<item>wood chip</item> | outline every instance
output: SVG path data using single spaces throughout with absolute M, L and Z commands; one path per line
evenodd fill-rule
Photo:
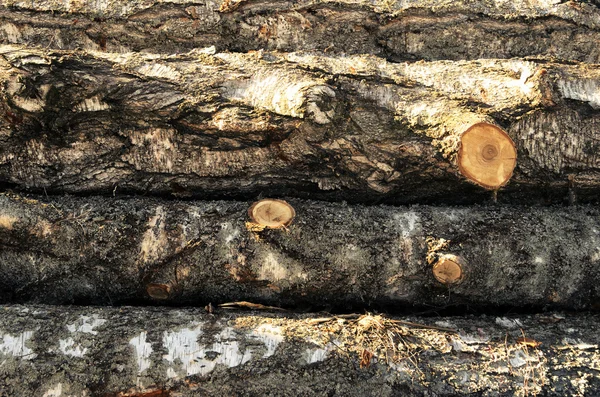
M 369 351 L 365 349 L 364 348 L 361 355 L 360 368 L 367 368 L 370 366 L 371 362 L 372 359 L 374 355 Z
M 154 299 L 160 300 L 164 300 L 170 298 L 171 287 L 166 284 L 158 284 L 152 283 L 147 285 L 146 290 L 149 296 Z

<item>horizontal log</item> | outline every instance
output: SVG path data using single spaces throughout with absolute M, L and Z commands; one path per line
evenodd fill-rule
M 591 396 L 600 393 L 598 374 L 600 370 L 599 335 L 595 330 L 600 316 L 587 314 L 567 315 L 551 314 L 512 317 L 388 318 L 377 315 L 311 316 L 304 315 L 227 312 L 208 314 L 202 309 L 63 307 L 35 306 L 3 306 L 0 321 L 0 388 L 4 394 L 14 396 L 192 396 L 269 395 L 420 396 L 433 393 L 438 396 L 470 395 L 529 396 Z
M 180 55 L 130 54 L 47 51 L 16 46 L 0 47 L 0 80 L 5 88 L 0 100 L 0 182 L 39 192 L 106 193 L 115 191 L 202 198 L 243 197 L 258 193 L 356 201 L 386 200 L 401 203 L 466 203 L 486 200 L 490 194 L 481 186 L 495 188 L 509 182 L 500 197 L 508 202 L 565 201 L 574 196 L 582 201 L 595 200 L 600 186 L 598 139 L 600 69 L 592 66 L 518 60 L 486 60 L 466 62 L 391 63 L 372 56 L 334 57 L 299 54 L 244 54 L 216 53 L 210 48 Z M 504 170 L 494 183 L 487 182 L 457 164 L 458 150 L 467 150 L 462 134 L 471 127 L 492 124 L 518 152 L 515 170 L 513 152 L 510 168 Z M 504 155 L 499 146 L 488 153 Z M 488 164 L 484 157 L 474 164 Z
M 0 197 L 0 301 L 17 302 L 118 304 L 125 302 L 206 305 L 241 300 L 286 307 L 338 308 L 344 310 L 372 305 L 403 307 L 485 307 L 489 306 L 587 308 L 597 304 L 600 293 L 600 243 L 600 211 L 592 206 L 556 207 L 477 206 L 459 208 L 418 206 L 407 208 L 384 206 L 355 206 L 296 200 L 288 200 L 296 215 L 285 227 L 270 229 L 253 222 L 247 216 L 251 203 L 229 201 L 199 202 L 166 201 L 140 198 L 86 198 L 66 197 L 43 199 L 2 193 Z M 280 212 L 268 207 L 260 211 L 266 216 Z
M 509 3 L 500 1 L 454 1 L 434 0 L 422 1 L 310 0 L 279 2 L 224 0 L 137 1 L 126 0 L 115 3 L 107 0 L 67 2 L 60 0 L 27 1 L 21 0 L 5 0 L 0 7 L 0 43 L 26 44 L 59 49 L 82 49 L 115 52 L 141 51 L 170 53 L 188 51 L 194 48 L 215 45 L 219 51 L 243 51 L 263 49 L 283 51 L 313 50 L 349 54 L 367 53 L 398 59 L 450 59 L 507 58 L 541 55 L 555 58 L 600 63 L 600 51 L 596 45 L 600 40 L 600 12 L 597 1 L 513 1 Z

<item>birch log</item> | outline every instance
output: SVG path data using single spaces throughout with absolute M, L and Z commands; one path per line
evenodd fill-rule
M 589 206 L 561 207 L 531 207 L 497 206 L 452 208 L 418 206 L 407 208 L 383 206 L 354 206 L 288 199 L 297 216 L 285 228 L 271 229 L 258 226 L 247 217 L 251 203 L 229 201 L 185 202 L 137 198 L 118 199 L 61 197 L 47 200 L 4 194 L 0 196 L 0 299 L 5 302 L 19 302 L 116 304 L 126 302 L 173 304 L 215 304 L 233 301 L 245 301 L 288 307 L 349 309 L 377 305 L 395 308 L 468 306 L 483 308 L 496 306 L 585 308 L 597 305 L 600 294 L 600 214 L 598 208 Z
M 7 186 L 47 193 L 109 193 L 114 191 L 202 198 L 245 197 L 258 193 L 356 201 L 386 200 L 397 203 L 470 203 L 489 197 L 487 190 L 508 183 L 500 198 L 516 202 L 565 202 L 571 197 L 594 202 L 600 189 L 598 137 L 600 69 L 592 65 L 518 60 L 441 61 L 396 64 L 368 55 L 336 57 L 298 53 L 214 53 L 212 48 L 172 56 L 143 53 L 65 52 L 4 45 L 0 49 L 1 110 L 4 116 L 0 121 L 0 180 Z M 495 169 L 501 183 L 490 183 L 457 164 L 459 150 L 480 150 L 461 141 L 470 127 L 491 124 L 505 142 L 484 156 L 478 152 L 479 163 L 487 166 L 490 153 L 502 160 L 502 170 Z
M 570 315 L 550 314 L 513 317 L 387 318 L 376 315 L 315 317 L 289 314 L 285 316 L 253 312 L 208 314 L 201 309 L 3 306 L 0 321 L 0 391 L 6 396 L 163 396 L 288 396 L 292 395 L 389 396 L 458 395 L 481 396 L 591 396 L 600 394 L 598 375 L 600 367 L 598 315 L 584 314 Z

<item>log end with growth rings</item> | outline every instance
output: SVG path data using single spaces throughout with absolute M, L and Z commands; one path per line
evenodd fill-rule
M 461 143 L 458 155 L 458 166 L 461 173 L 470 180 L 488 189 L 495 190 L 506 184 L 511 177 L 516 164 L 517 155 L 514 143 L 507 133 L 492 124 L 484 123 L 477 123 L 468 128 L 461 136 Z
M 264 199 L 254 203 L 249 209 L 248 213 L 253 222 L 264 227 L 274 229 L 285 228 L 290 224 L 295 216 L 295 211 L 292 206 L 282 200 L 268 199 Z
M 462 281 L 463 277 L 463 269 L 461 264 L 462 260 L 454 255 L 444 255 L 439 258 L 437 262 L 433 266 L 433 274 L 436 279 L 443 284 L 448 285 L 456 284 Z

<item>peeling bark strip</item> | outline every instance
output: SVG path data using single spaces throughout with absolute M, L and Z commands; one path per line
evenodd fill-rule
M 307 0 L 288 2 L 209 0 L 148 1 L 124 0 L 117 3 L 106 0 L 96 1 L 30 0 L 5 0 L 0 7 L 0 43 L 39 45 L 45 48 L 90 50 L 116 52 L 184 52 L 194 48 L 215 45 L 219 51 L 245 51 L 263 49 L 285 51 L 303 50 L 350 54 L 368 53 L 380 56 L 404 59 L 463 59 L 524 57 L 537 55 L 596 63 L 600 63 L 600 11 L 595 1 L 465 1 L 423 0 L 415 1 L 379 0 Z
M 294 222 L 284 229 L 247 228 L 249 202 L 185 202 L 144 199 L 66 198 L 45 201 L 5 194 L 0 196 L 0 215 L 12 218 L 11 227 L 0 227 L 0 299 L 5 302 L 30 301 L 49 303 L 115 303 L 157 299 L 163 302 L 202 304 L 244 301 L 287 307 L 307 304 L 313 307 L 382 304 L 407 305 L 510 305 L 516 307 L 539 305 L 582 309 L 598 302 L 600 294 L 600 215 L 598 208 L 585 206 L 568 208 L 480 207 L 452 208 L 421 207 L 401 208 L 378 206 L 368 207 L 295 200 L 288 201 L 297 210 Z M 436 261 L 455 257 L 461 271 L 434 268 Z
M 572 185 L 581 201 L 596 199 L 600 184 L 598 92 L 600 69 L 592 66 L 509 60 L 485 60 L 465 62 L 390 63 L 372 56 L 334 57 L 299 54 L 214 54 L 214 49 L 195 50 L 181 55 L 52 52 L 15 46 L 1 46 L 0 51 L 0 84 L 4 87 L 0 104 L 0 182 L 46 192 L 139 192 L 201 198 L 263 193 L 309 195 L 315 198 L 358 200 L 388 199 L 397 202 L 473 202 L 489 196 L 484 190 L 468 182 L 458 169 L 457 156 L 462 135 L 470 127 L 484 123 L 502 126 L 517 147 L 518 164 L 501 198 L 517 201 L 529 193 L 529 199 L 568 200 L 567 188 Z M 466 176 L 489 188 L 510 176 L 510 163 L 491 182 Z
M 3 306 L 0 321 L 0 390 L 10 396 L 197 396 L 266 395 L 421 396 L 427 393 L 443 396 L 457 395 L 546 396 L 591 396 L 599 394 L 600 338 L 595 326 L 600 320 L 598 315 L 583 314 L 562 316 L 557 314 L 514 317 L 470 317 L 389 319 L 374 315 L 316 318 L 298 315 L 219 313 L 211 315 L 200 309 L 64 307 L 34 306 Z M 456 329 L 457 333 L 443 331 L 448 327 Z

